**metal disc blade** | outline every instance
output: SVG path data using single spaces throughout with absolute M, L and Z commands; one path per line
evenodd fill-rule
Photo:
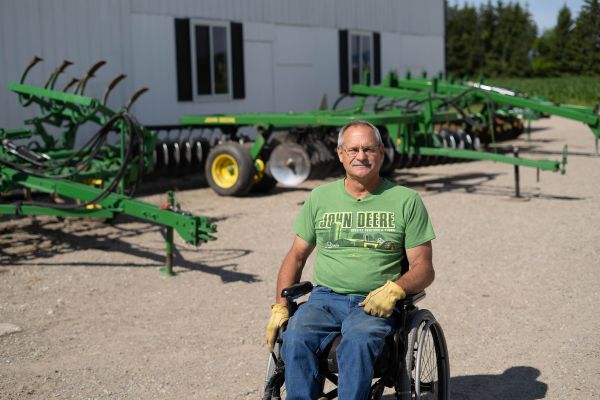
M 310 159 L 305 149 L 297 143 L 285 142 L 275 147 L 268 161 L 270 171 L 272 176 L 280 183 L 287 186 L 291 186 L 299 184 L 305 181 L 311 173 L 311 166 Z

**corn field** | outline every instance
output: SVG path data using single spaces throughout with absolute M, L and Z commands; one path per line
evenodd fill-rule
M 497 78 L 486 80 L 487 84 L 508 88 L 532 96 L 542 96 L 551 101 L 564 104 L 572 104 L 590 106 L 594 106 L 600 103 L 600 77 L 557 77 L 553 78 Z

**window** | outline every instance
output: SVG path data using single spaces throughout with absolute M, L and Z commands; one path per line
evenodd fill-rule
M 205 99 L 214 100 L 240 99 L 245 97 L 244 83 L 243 34 L 242 23 L 229 23 L 209 22 L 201 20 L 175 19 L 176 60 L 177 66 L 177 85 L 178 101 L 184 101 L 201 100 Z
M 349 93 L 352 84 L 379 84 L 381 81 L 381 35 L 377 32 L 349 32 L 346 30 L 339 30 L 339 37 L 340 93 Z M 369 82 L 366 82 L 365 75 L 368 71 Z
M 192 40 L 193 58 L 195 66 L 193 75 L 194 87 L 194 97 L 205 96 L 229 95 L 230 91 L 230 66 L 229 31 L 227 26 L 217 25 L 211 25 L 204 23 L 196 23 L 192 22 L 191 26 L 192 30 Z
M 356 33 L 350 33 L 350 46 L 349 53 L 350 57 L 351 79 L 351 84 L 369 84 L 373 81 L 372 72 L 373 59 L 372 54 L 372 34 Z M 368 83 L 365 79 L 365 73 L 369 73 L 369 80 Z

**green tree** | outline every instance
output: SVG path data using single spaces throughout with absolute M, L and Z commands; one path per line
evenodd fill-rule
M 481 44 L 483 51 L 482 67 L 479 72 L 487 76 L 496 76 L 497 72 L 500 68 L 500 57 L 497 51 L 497 42 L 495 39 L 497 35 L 498 25 L 498 18 L 496 9 L 492 4 L 491 0 L 488 0 L 487 4 L 479 6 L 479 27 Z
M 467 4 L 461 7 L 456 3 L 452 6 L 447 6 L 446 54 L 448 74 L 456 76 L 476 76 L 481 75 L 488 77 L 511 76 L 516 77 L 573 75 L 600 75 L 600 0 L 586 0 L 575 21 L 567 5 L 563 6 L 558 13 L 555 28 L 545 31 L 538 37 L 537 28 L 528 9 L 522 7 L 519 3 L 489 0 L 477 9 Z
M 482 39 L 486 44 L 485 64 L 483 71 L 486 76 L 529 76 L 531 72 L 530 50 L 536 37 L 537 29 L 528 10 L 522 8 L 520 4 L 511 2 L 506 5 L 500 0 L 493 7 L 490 2 L 480 9 L 482 32 Z
M 478 19 L 477 11 L 474 7 L 466 6 L 461 9 L 456 6 L 447 6 L 446 43 L 446 53 L 447 57 L 446 64 L 447 69 L 451 75 L 458 77 L 463 77 L 466 75 L 472 75 L 481 68 L 481 58 L 482 52 L 480 46 L 478 27 L 477 25 Z
M 544 77 L 556 75 L 557 71 L 557 67 L 553 55 L 553 50 L 555 33 L 554 29 L 548 29 L 539 37 L 536 40 L 533 45 L 532 58 L 532 72 L 534 76 Z
M 596 75 L 600 74 L 600 5 L 599 0 L 585 0 L 584 4 L 576 20 L 574 32 L 574 40 L 571 46 L 571 50 L 574 55 L 574 63 L 571 65 L 574 72 L 584 75 Z
M 530 53 L 537 35 L 537 28 L 528 10 L 522 8 L 519 3 L 510 4 L 506 9 L 506 16 L 505 21 L 508 27 L 506 30 L 506 50 L 505 67 L 501 73 L 510 76 L 530 76 L 532 71 L 531 64 Z
M 572 68 L 572 60 L 576 57 L 574 43 L 573 31 L 574 27 L 574 22 L 572 18 L 570 10 L 565 4 L 559 11 L 555 28 L 552 31 L 551 41 L 549 44 L 549 53 L 548 55 L 555 67 L 554 74 L 562 74 L 574 72 Z

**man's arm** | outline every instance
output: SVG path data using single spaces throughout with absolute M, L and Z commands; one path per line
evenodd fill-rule
M 407 294 L 414 294 L 423 290 L 433 282 L 435 275 L 432 263 L 432 250 L 431 241 L 410 249 L 406 250 L 407 258 L 409 262 L 409 270 L 397 280 L 395 282 L 387 281 L 385 285 L 371 291 L 365 299 L 357 305 L 364 307 L 364 311 L 371 315 L 379 317 L 389 317 L 392 313 L 396 302 L 405 298 Z
M 432 249 L 431 240 L 421 245 L 406 250 L 406 253 L 409 264 L 409 270 L 398 279 L 395 283 L 403 289 L 406 294 L 414 294 L 423 290 L 431 284 L 435 277 L 435 273 L 432 262 Z
M 287 303 L 286 299 L 281 296 L 281 291 L 285 288 L 299 282 L 305 263 L 315 246 L 307 242 L 298 236 L 296 236 L 290 249 L 284 259 L 280 268 L 277 281 L 276 296 L 276 303 L 286 305 Z

